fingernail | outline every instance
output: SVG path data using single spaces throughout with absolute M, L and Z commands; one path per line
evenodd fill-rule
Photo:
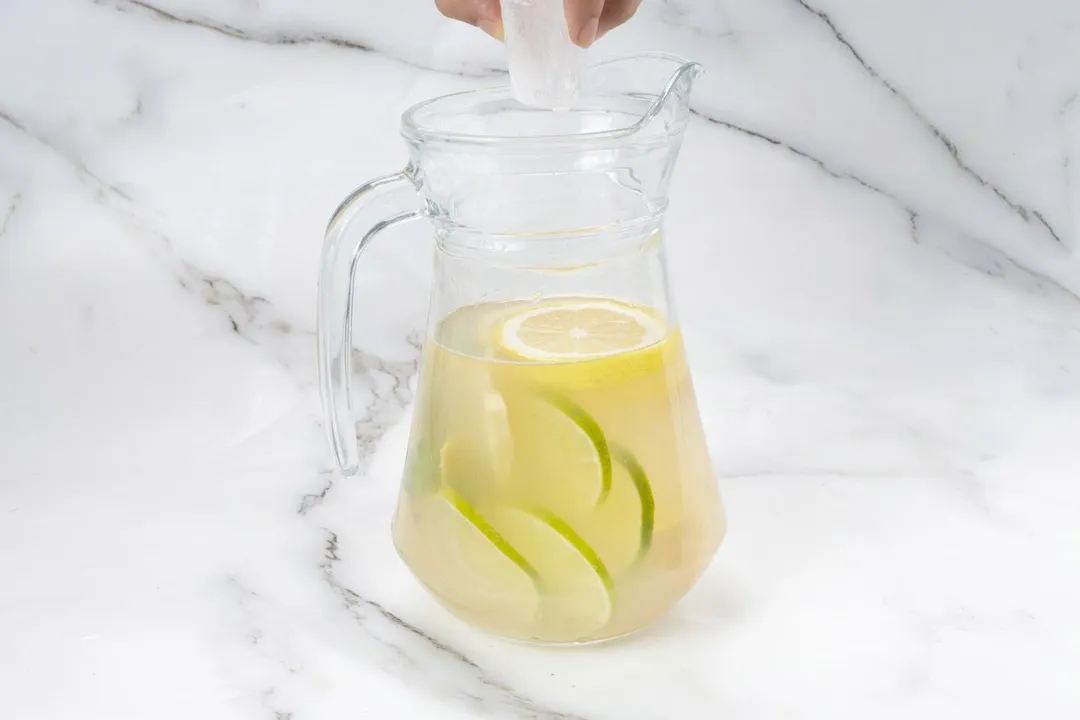
M 594 43 L 597 38 L 600 17 L 596 17 L 589 20 L 582 26 L 578 33 L 575 43 L 582 48 L 588 48 Z

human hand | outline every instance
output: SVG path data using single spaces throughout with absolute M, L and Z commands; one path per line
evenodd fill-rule
M 574 43 L 585 49 L 610 30 L 624 23 L 632 17 L 639 7 L 641 0 L 563 0 L 569 34 Z M 499 0 L 436 0 L 437 9 L 447 17 L 474 25 L 501 42 L 503 33 Z

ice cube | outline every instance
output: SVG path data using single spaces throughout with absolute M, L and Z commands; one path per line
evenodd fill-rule
M 501 0 L 505 40 L 512 88 L 515 98 L 525 105 L 546 109 L 563 110 L 571 107 L 578 89 L 579 78 L 584 64 L 585 51 L 574 44 L 570 38 L 562 0 Z

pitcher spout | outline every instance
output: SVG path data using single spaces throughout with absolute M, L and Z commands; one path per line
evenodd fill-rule
M 448 240 L 481 252 L 517 246 L 521 237 L 572 237 L 582 233 L 648 237 L 648 227 L 657 226 L 667 206 L 667 191 L 690 114 L 690 92 L 702 66 L 670 54 L 650 53 L 606 61 L 586 69 L 573 106 L 563 111 L 540 111 L 517 102 L 508 86 L 472 91 L 426 101 L 408 110 L 403 117 L 402 133 L 410 145 L 410 179 L 423 195 L 425 211 Z
M 703 67 L 695 62 L 684 61 L 676 57 L 670 57 L 668 61 L 681 63 L 670 76 L 662 91 L 642 120 L 642 126 L 658 119 L 664 120 L 668 127 L 682 129 L 688 120 L 690 113 L 690 100 L 693 83 L 703 73 Z
M 612 60 L 595 65 L 587 71 L 583 84 L 583 95 L 603 98 L 624 97 L 648 102 L 640 105 L 641 115 L 627 130 L 629 134 L 644 133 L 647 129 L 654 130 L 658 127 L 668 134 L 681 132 L 690 116 L 690 97 L 694 82 L 703 73 L 703 67 L 698 63 L 667 53 L 644 53 Z

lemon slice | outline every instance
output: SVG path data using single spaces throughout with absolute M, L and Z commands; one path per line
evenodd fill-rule
M 486 509 L 486 515 L 494 530 L 524 557 L 536 573 L 540 595 L 540 620 L 537 631 L 545 638 L 572 641 L 590 638 L 610 621 L 615 604 L 615 589 L 614 580 L 599 555 L 566 521 L 545 509 L 503 506 Z
M 515 359 L 535 361 L 572 361 L 621 353 L 653 345 L 666 337 L 666 325 L 659 317 L 642 308 L 612 300 L 552 300 L 505 318 L 497 330 L 497 344 L 503 352 Z
M 414 555 L 427 558 L 432 567 L 426 568 L 423 576 L 431 588 L 448 603 L 461 609 L 465 614 L 483 617 L 497 631 L 521 636 L 523 629 L 534 627 L 541 614 L 540 577 L 536 567 L 470 503 L 458 492 L 444 485 L 433 495 L 423 499 L 424 510 L 420 519 L 427 542 L 435 543 L 431 550 Z

